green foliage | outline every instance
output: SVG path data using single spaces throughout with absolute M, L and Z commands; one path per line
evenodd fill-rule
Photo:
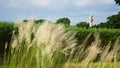
M 29 20 L 23 20 L 23 22 L 27 22 Z
M 107 18 L 109 20 L 107 22 L 108 28 L 120 28 L 120 11 L 118 14 L 114 15 L 111 16 Z
M 99 24 L 92 27 L 101 28 L 107 28 L 108 27 L 107 23 L 102 22 Z
M 120 5 L 120 0 L 115 0 L 116 4 Z
M 110 16 L 107 18 L 109 20 L 107 22 L 103 22 L 99 24 L 96 26 L 95 27 L 99 28 L 97 27 L 104 28 L 120 28 L 120 11 L 118 14 Z M 120 0 L 115 0 L 116 4 L 119 4 L 120 6 Z
M 13 23 L 5 22 L 0 22 L 0 42 L 4 42 L 2 43 L 0 44 L 4 44 L 3 43 L 5 44 L 5 42 L 6 42 L 10 41 L 13 29 L 14 29 L 14 27 Z
M 100 28 L 98 27 L 103 28 L 120 28 L 120 11 L 118 14 L 110 16 L 107 18 L 109 20 L 107 22 L 101 23 L 93 27 L 95 27 Z M 114 0 L 116 3 L 117 4 L 120 6 L 120 0 Z
M 6 42 L 9 46 L 11 38 L 13 31 L 14 27 L 13 23 L 5 22 L 0 22 L 0 62 L 1 60 L 1 59 L 4 53 L 5 46 Z
M 90 29 L 75 27 L 77 26 L 74 26 L 69 28 L 71 31 L 77 32 L 76 37 L 77 38 L 79 42 L 77 42 L 81 44 L 87 36 L 88 34 L 93 33 L 91 34 L 99 33 L 100 34 L 100 38 L 102 42 L 101 45 L 102 47 L 106 46 L 110 41 L 112 45 L 114 43 L 116 38 L 120 36 L 120 29 L 114 29 L 100 28 L 88 28 Z M 90 39 L 88 40 L 90 40 L 88 44 L 94 41 L 94 37 L 91 35 Z
M 98 27 L 103 28 L 113 28 L 117 29 L 120 28 L 120 11 L 118 14 L 110 16 L 107 18 L 109 20 L 107 22 L 101 23 L 96 26 L 98 29 Z
M 22 22 L 18 25 L 21 25 L 17 28 L 19 29 L 18 35 L 14 34 L 13 35 L 10 45 L 10 49 L 8 55 L 4 54 L 4 59 L 5 57 L 2 68 L 5 66 L 3 65 L 9 65 L 4 68 L 18 68 L 16 67 L 23 68 L 58 68 L 58 65 L 61 68 L 61 67 L 63 63 L 71 60 L 71 52 L 72 52 L 74 47 L 76 44 L 76 39 L 75 39 L 73 34 L 69 31 L 65 31 L 67 30 L 63 27 L 64 26 L 60 24 L 56 24 L 46 21 L 48 22 L 45 22 L 38 27 L 36 27 L 36 23 L 33 23 L 36 21 L 31 20 L 27 22 L 26 23 Z
M 37 23 L 42 23 L 46 21 L 45 19 L 38 19 L 40 20 L 35 20 L 35 23 L 39 24 Z
M 70 63 L 72 59 L 77 59 L 73 62 L 76 63 L 77 63 L 74 67 L 78 67 L 77 66 L 79 62 L 80 64 L 78 68 L 89 68 L 94 67 L 101 68 L 101 66 L 104 67 L 108 68 L 110 67 L 119 68 L 119 65 L 116 64 L 118 60 L 117 60 L 120 48 L 119 43 L 120 45 L 120 29 L 113 29 L 97 28 L 99 29 L 94 28 L 90 28 L 88 29 L 84 28 L 80 28 L 76 26 L 74 26 L 67 28 L 69 29 L 68 31 L 62 26 L 64 25 L 58 24 L 48 23 L 46 22 L 40 25 L 38 29 L 35 24 L 37 24 L 32 21 L 32 20 L 26 23 L 21 23 L 18 29 L 19 29 L 18 35 L 13 35 L 11 42 L 10 50 L 8 54 L 9 55 L 4 54 L 4 57 L 5 59 L 3 63 L 0 67 L 3 68 L 64 68 L 63 64 Z M 110 45 L 114 46 L 113 47 L 113 49 L 109 50 L 110 49 L 109 46 L 106 46 L 110 43 L 115 43 Z M 101 59 L 97 62 L 93 61 L 97 58 Z M 111 62 L 112 59 L 114 61 L 113 65 L 110 66 Z M 71 31 L 75 33 L 77 34 L 72 34 Z M 69 68 L 71 67 L 66 67 L 65 65 L 65 68 Z M 78 43 L 76 40 L 77 37 L 78 41 Z M 116 38 L 118 38 L 117 41 L 116 43 Z M 99 53 L 100 57 L 97 56 Z M 4 27 L 3 24 L 2 27 Z M 75 45 L 78 44 L 78 46 Z M 106 62 L 107 60 L 107 64 Z
M 67 18 L 60 18 L 55 22 L 57 23 L 61 23 L 65 25 L 65 26 L 69 26 L 70 24 L 70 20 Z
M 35 20 L 33 21 L 37 24 L 40 24 L 44 22 L 45 21 L 47 20 L 43 19 L 38 19 L 40 20 Z M 28 22 L 30 20 L 23 20 L 23 22 Z
M 75 25 L 78 27 L 83 27 L 88 28 L 89 26 L 90 25 L 86 22 L 80 22 Z

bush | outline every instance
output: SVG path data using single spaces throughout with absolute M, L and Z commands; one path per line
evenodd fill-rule
M 4 53 L 5 46 L 6 42 L 9 46 L 11 38 L 14 27 L 13 23 L 5 22 L 0 22 L 0 62 L 2 58 Z

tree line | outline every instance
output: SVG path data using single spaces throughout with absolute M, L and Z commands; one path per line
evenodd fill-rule
M 94 25 L 92 26 L 95 28 L 112 28 L 119 29 L 120 27 L 120 12 L 118 12 L 118 14 L 107 17 L 107 21 L 105 22 L 101 22 L 100 24 Z M 63 17 L 64 18 L 59 18 L 58 21 L 57 19 L 55 23 L 57 24 L 61 24 L 60 23 L 65 25 L 65 27 L 69 27 L 71 22 L 69 18 Z M 88 22 L 82 21 L 83 22 L 79 22 L 75 25 L 73 26 L 82 27 L 88 28 L 89 26 Z M 43 22 L 47 20 L 44 19 L 38 19 L 40 20 L 35 20 L 35 24 L 36 22 L 38 24 Z M 27 22 L 27 20 L 22 20 L 25 22 Z

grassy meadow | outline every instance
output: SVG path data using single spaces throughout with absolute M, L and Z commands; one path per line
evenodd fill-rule
M 95 28 L 91 28 L 85 29 L 87 28 L 81 28 L 73 26 L 66 28 L 65 28 L 63 24 L 58 24 L 52 23 L 48 21 L 45 21 L 41 24 L 38 26 L 32 19 L 27 22 L 20 22 L 20 24 L 15 24 L 15 27 L 18 27 L 18 32 L 14 31 L 13 31 L 11 39 L 9 44 L 6 43 L 4 48 L 4 56 L 2 62 L 1 60 L 0 68 L 120 68 L 120 29 Z

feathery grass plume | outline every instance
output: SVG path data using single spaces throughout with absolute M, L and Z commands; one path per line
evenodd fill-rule
M 54 68 L 61 67 L 61 65 L 64 61 L 68 61 L 69 58 L 69 61 L 71 57 L 68 57 L 72 55 L 73 55 L 74 49 L 77 43 L 76 39 L 74 38 L 75 34 L 66 30 L 63 25 L 59 24 L 54 24 L 47 21 L 46 21 L 38 27 L 37 28 L 33 20 L 29 20 L 29 21 L 25 23 L 26 22 L 21 22 L 19 28 L 18 35 L 13 35 L 13 38 L 11 42 L 11 50 L 8 57 L 10 59 L 6 60 L 8 61 L 8 66 L 4 67 L 11 68 L 17 68 L 15 67 L 24 68 Z
M 113 52 L 114 51 L 110 51 L 111 43 L 110 41 L 107 46 L 102 50 L 101 54 L 100 61 L 105 62 L 111 62 L 112 60 L 113 54 L 112 56 Z
M 36 55 L 37 59 L 37 62 L 39 62 L 37 65 L 43 64 L 40 66 L 44 66 L 43 67 L 47 65 L 43 63 L 46 63 L 44 62 L 51 63 L 50 65 L 46 64 L 50 67 L 53 65 L 54 65 L 53 68 L 59 61 L 60 63 L 61 59 L 62 59 L 66 60 L 64 58 L 65 56 L 60 55 L 60 53 L 67 54 L 68 54 L 72 53 L 76 44 L 76 39 L 74 39 L 74 34 L 72 34 L 69 32 L 67 32 L 63 26 L 64 25 L 58 24 L 60 25 L 56 24 L 50 23 L 46 21 L 46 22 L 43 23 L 38 29 L 35 35 L 35 39 L 34 40 L 36 41 L 37 47 L 41 50 L 38 50 Z M 42 58 L 40 62 L 40 57 L 39 59 L 40 55 L 43 59 Z M 70 50 L 70 53 L 68 53 L 68 50 Z M 45 59 L 47 60 L 42 60 Z
M 58 25 L 46 22 L 43 22 L 45 23 L 41 25 L 38 29 L 35 35 L 35 39 L 37 43 L 38 47 L 41 47 L 41 44 L 44 44 L 44 48 L 43 51 L 44 49 L 43 53 L 45 50 L 45 54 L 49 54 L 50 53 L 51 55 L 51 51 L 55 51 L 60 49 L 61 48 L 65 46 L 66 48 L 65 44 L 67 44 L 68 45 L 71 41 L 72 43 L 70 44 L 75 44 L 73 43 L 77 40 L 73 41 L 75 40 L 71 40 L 72 38 L 69 40 L 68 35 L 69 35 L 65 30 L 62 25 Z M 70 41 L 67 41 L 68 40 Z
M 119 60 L 120 54 L 119 56 L 120 50 L 120 35 L 116 40 L 114 44 L 114 49 L 113 47 L 114 53 L 114 60 L 115 62 Z
M 19 38 L 21 44 L 22 41 L 27 41 L 25 42 L 29 45 L 31 41 L 32 37 L 31 39 L 32 35 L 33 32 L 34 34 L 34 29 L 35 25 L 33 24 L 35 24 L 33 19 L 29 19 L 31 20 L 27 20 L 29 21 L 25 23 L 26 22 L 22 22 L 20 23 L 19 32 L 19 37 L 18 40 Z
M 34 53 L 32 52 L 35 52 L 30 50 L 32 49 L 29 49 L 29 47 L 32 43 L 31 42 L 32 32 L 34 25 L 34 24 L 33 20 L 30 21 L 26 23 L 22 22 L 19 24 L 18 30 L 18 34 L 16 35 L 13 31 L 12 40 L 11 38 L 11 42 L 10 46 L 11 44 L 10 50 L 7 56 L 8 56 L 7 61 L 6 59 L 5 64 L 9 64 L 8 68 L 9 67 L 10 68 L 19 67 L 23 67 L 30 66 L 30 65 L 32 61 L 29 60 L 33 57 Z M 22 61 L 27 60 L 24 62 Z M 25 65 L 27 66 L 24 66 Z
M 90 68 L 90 62 L 96 59 L 97 55 L 101 52 L 101 48 L 99 47 L 101 43 L 101 41 L 99 37 L 99 34 L 93 36 L 95 36 L 95 42 L 94 40 L 90 46 L 86 46 L 86 42 L 87 43 L 89 38 L 90 38 L 92 33 L 90 33 L 86 38 L 81 46 L 79 46 L 79 49 L 77 53 L 75 53 L 80 55 L 76 55 L 79 60 L 80 57 L 81 61 L 82 62 L 78 62 L 80 60 L 75 61 L 77 62 L 73 64 L 72 66 L 78 68 L 76 67 L 80 68 L 78 67 L 83 68 L 88 68 L 86 67 Z M 65 67 L 69 67 L 69 64 L 71 64 L 69 61 L 65 66 Z M 76 58 L 76 57 L 75 56 L 75 58 Z
M 95 35 L 95 40 L 96 41 L 92 42 L 91 46 L 87 48 L 85 52 L 86 54 L 86 56 L 81 63 L 85 63 L 85 68 L 87 67 L 89 62 L 93 61 L 101 51 L 101 48 L 99 47 L 101 43 L 101 41 L 99 37 L 99 33 L 98 35 Z
M 120 55 L 118 53 L 120 49 L 120 38 L 119 36 L 116 40 L 112 49 L 110 49 L 111 46 L 110 42 L 106 47 L 107 48 L 104 48 L 103 52 L 101 54 L 101 61 L 105 61 L 110 62 L 114 60 L 116 62 L 118 58 L 116 58 Z
M 78 58 L 82 60 L 84 56 L 85 51 L 87 48 L 86 49 L 87 45 L 86 45 L 89 40 L 87 40 L 91 37 L 92 33 L 89 33 L 85 39 L 83 41 L 82 45 L 78 45 L 80 46 L 76 47 L 76 51 L 77 50 L 75 54 L 75 58 Z

